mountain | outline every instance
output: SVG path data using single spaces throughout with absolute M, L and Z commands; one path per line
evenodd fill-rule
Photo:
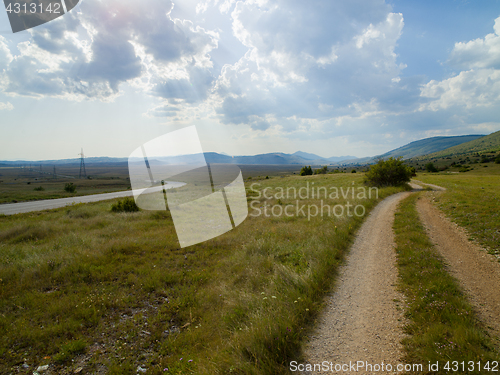
M 233 157 L 213 152 L 208 152 L 204 154 L 206 162 L 213 164 L 231 164 L 254 165 L 327 165 L 333 164 L 329 160 L 318 157 L 313 160 L 304 158 L 298 155 L 281 153 L 272 153 L 260 154 L 252 156 L 235 156 Z M 187 155 L 169 157 L 151 158 L 147 161 L 152 165 L 167 163 L 174 164 L 191 164 L 199 162 L 200 158 L 199 154 Z M 79 164 L 81 159 L 76 158 L 74 159 L 36 161 L 0 161 L 0 163 L 10 166 L 17 165 L 17 166 L 30 165 L 36 166 L 45 165 Z M 95 164 L 128 163 L 128 158 L 92 157 L 87 157 L 85 160 L 86 167 Z M 142 158 L 136 161 L 141 162 Z
M 468 154 L 473 153 L 495 152 L 500 151 L 500 131 L 491 134 L 474 140 L 451 147 L 447 148 L 447 149 L 425 155 L 426 158 L 443 157 L 448 157 Z
M 454 146 L 459 145 L 485 136 L 483 135 L 465 135 L 463 136 L 439 137 L 428 138 L 412 142 L 406 145 L 378 156 L 377 158 L 381 158 L 386 159 L 392 157 L 397 157 L 401 156 L 406 159 L 429 154 L 444 150 Z
M 323 159 L 323 158 L 315 154 L 299 151 L 296 152 L 291 155 L 298 156 L 304 159 L 311 160 Z
M 332 162 L 341 162 L 347 160 L 354 160 L 358 159 L 357 157 L 353 156 L 341 156 L 337 157 L 333 156 L 326 159 Z
M 483 135 L 466 135 L 462 136 L 454 136 L 446 137 L 442 136 L 427 138 L 412 142 L 406 145 L 377 156 L 350 160 L 345 160 L 336 164 L 349 165 L 361 165 L 374 163 L 379 159 L 387 159 L 391 157 L 403 157 L 403 159 L 409 159 L 445 150 L 451 147 L 463 144 L 470 142 L 474 142 L 486 136 Z

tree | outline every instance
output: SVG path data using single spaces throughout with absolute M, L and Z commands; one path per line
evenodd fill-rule
M 430 162 L 425 165 L 425 167 L 427 172 L 432 172 L 430 173 L 438 172 L 438 170 L 434 165 L 432 162 Z
M 312 175 L 313 173 L 311 166 L 305 166 L 301 168 L 300 174 L 301 176 Z
M 76 191 L 76 186 L 72 183 L 66 183 L 64 189 L 66 192 L 71 193 L 75 193 Z
M 326 174 L 328 171 L 327 166 L 323 166 L 323 167 L 314 171 L 314 174 Z
M 370 166 L 370 170 L 366 174 L 366 178 L 365 182 L 369 184 L 381 187 L 384 186 L 399 186 L 409 182 L 412 176 L 412 169 L 403 162 L 402 157 L 396 158 L 392 157 L 386 160 L 381 159 L 374 165 Z

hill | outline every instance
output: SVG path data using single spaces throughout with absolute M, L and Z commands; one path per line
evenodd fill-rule
M 412 142 L 406 145 L 377 156 L 372 157 L 368 157 L 350 160 L 346 160 L 336 163 L 342 165 L 362 165 L 375 163 L 379 159 L 387 159 L 391 157 L 401 157 L 404 159 L 409 159 L 441 151 L 457 145 L 480 139 L 486 136 L 482 135 L 465 135 L 463 136 L 453 136 L 447 137 L 441 136 L 428 138 Z
M 488 152 L 492 153 L 500 151 L 500 131 L 498 131 L 489 135 L 464 143 L 436 152 L 425 155 L 426 158 L 439 158 L 463 155 L 474 153 L 483 153 Z
M 377 158 L 382 158 L 384 159 L 392 157 L 398 157 L 402 156 L 404 160 L 415 157 L 437 152 L 447 149 L 451 147 L 479 139 L 486 136 L 482 135 L 463 135 L 465 136 L 437 137 L 428 138 L 412 142 L 406 145 L 378 156 Z

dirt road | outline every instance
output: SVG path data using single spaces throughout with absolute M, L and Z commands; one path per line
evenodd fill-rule
M 469 241 L 466 232 L 461 228 L 447 219 L 442 212 L 432 205 L 427 197 L 422 197 L 417 202 L 417 208 L 422 222 L 426 228 L 429 237 L 436 247 L 437 251 L 445 258 L 450 273 L 457 278 L 482 321 L 494 336 L 500 337 L 500 265 L 493 256 L 475 244 Z
M 396 289 L 397 275 L 394 236 L 392 227 L 397 204 L 411 193 L 400 193 L 382 200 L 371 213 L 360 229 L 344 265 L 340 270 L 337 287 L 332 295 L 327 297 L 327 305 L 305 350 L 306 361 L 310 364 L 320 364 L 325 361 L 340 365 L 358 361 L 368 362 L 373 365 L 390 364 L 395 367 L 400 361 L 402 355 L 400 342 L 404 335 L 402 329 L 404 318 L 402 310 L 397 308 L 396 300 L 403 301 L 403 297 Z M 397 373 L 396 371 L 377 371 L 378 374 Z M 335 373 L 349 374 L 355 372 L 345 371 L 336 371 Z M 314 371 L 309 373 L 319 374 L 332 372 Z M 357 373 L 367 373 L 361 367 Z

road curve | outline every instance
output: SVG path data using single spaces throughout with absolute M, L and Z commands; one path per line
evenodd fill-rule
M 134 191 L 130 190 L 125 191 L 101 194 L 55 199 L 5 204 L 0 205 L 0 214 L 7 215 L 12 215 L 22 213 L 52 209 L 63 207 L 74 204 L 95 202 L 118 198 L 129 197 L 134 195 Z M 165 187 L 166 189 L 182 187 L 185 183 L 167 181 Z M 163 186 L 157 186 L 159 187 L 147 189 L 151 192 L 162 190 Z M 136 190 L 139 194 L 143 192 L 144 188 L 140 190 Z

